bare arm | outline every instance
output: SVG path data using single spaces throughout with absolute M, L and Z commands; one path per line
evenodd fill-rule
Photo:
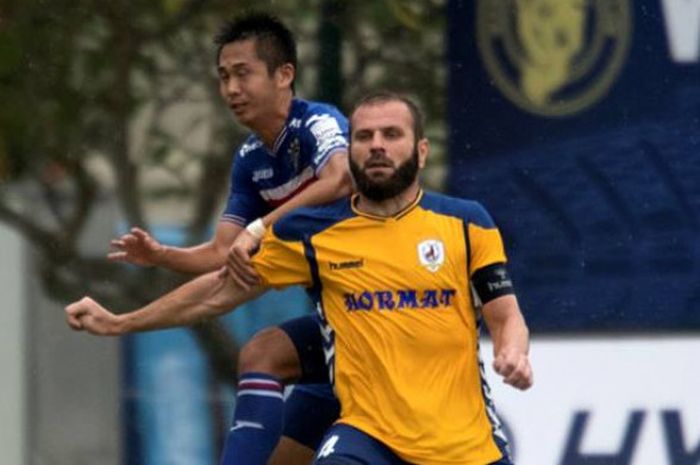
M 529 359 L 529 332 L 519 307 L 515 296 L 511 294 L 498 297 L 486 303 L 483 307 L 482 312 L 494 345 L 494 371 L 503 376 L 506 383 L 523 390 L 529 388 L 533 382 L 533 374 Z
M 199 245 L 185 248 L 162 245 L 147 232 L 139 228 L 134 228 L 120 238 L 110 242 L 115 251 L 109 254 L 108 259 L 116 261 L 124 261 L 143 266 L 159 266 L 180 272 L 200 274 L 221 268 L 226 262 L 226 258 L 229 248 L 243 228 L 237 224 L 221 221 L 217 225 L 214 237 L 209 241 Z
M 196 246 L 185 248 L 171 247 L 167 247 L 163 257 L 161 266 L 177 271 L 189 273 L 203 273 L 213 271 L 223 267 L 226 263 L 226 259 L 229 249 L 234 242 L 236 238 L 244 228 L 237 224 L 223 221 L 219 221 L 217 225 L 214 237 L 208 242 Z
M 96 335 L 121 335 L 136 332 L 191 325 L 206 319 L 218 316 L 231 310 L 239 305 L 256 297 L 263 293 L 265 289 L 260 286 L 246 291 L 236 287 L 228 277 L 219 277 L 216 271 L 199 277 L 181 286 L 168 294 L 133 312 L 116 315 L 89 297 L 84 298 L 66 307 L 66 318 L 70 327 L 76 330 L 84 330 Z
M 274 223 L 285 214 L 298 207 L 315 205 L 329 202 L 351 194 L 353 188 L 352 179 L 349 171 L 348 156 L 346 152 L 334 154 L 320 172 L 318 180 L 261 219 L 266 227 Z M 257 274 L 251 265 L 250 258 L 254 250 L 258 247 L 260 239 L 255 237 L 248 230 L 244 230 L 235 240 L 229 252 L 227 263 L 229 273 L 237 284 L 244 288 L 256 285 L 258 281 Z
M 298 207 L 316 205 L 330 202 L 350 194 L 353 188 L 351 175 L 349 171 L 348 156 L 347 152 L 333 154 L 326 164 L 321 170 L 318 175 L 318 180 L 262 218 L 265 226 L 273 224 L 285 214 Z

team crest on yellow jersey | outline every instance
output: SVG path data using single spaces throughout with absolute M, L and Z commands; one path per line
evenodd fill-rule
M 420 242 L 417 247 L 419 262 L 431 272 L 436 272 L 443 265 L 445 257 L 444 245 L 442 241 L 435 239 L 431 239 Z
M 627 55 L 631 37 L 631 10 L 628 0 L 478 0 L 476 33 L 479 52 L 496 87 L 511 101 L 526 111 L 543 116 L 558 117 L 574 114 L 593 105 L 607 93 L 619 74 Z

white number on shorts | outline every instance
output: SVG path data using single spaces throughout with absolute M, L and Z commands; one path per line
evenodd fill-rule
M 339 435 L 333 435 L 325 442 L 319 451 L 318 456 L 320 458 L 328 457 L 331 454 L 335 452 L 334 448 L 339 439 Z

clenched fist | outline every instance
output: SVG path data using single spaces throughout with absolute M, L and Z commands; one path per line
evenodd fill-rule
M 80 331 L 83 330 L 95 335 L 105 336 L 110 335 L 120 335 L 120 329 L 119 320 L 117 316 L 89 297 L 85 297 L 78 301 L 68 305 L 65 309 L 67 323 L 72 329 Z
M 502 350 L 497 354 L 493 363 L 493 367 L 496 372 L 504 378 L 504 382 L 517 388 L 523 390 L 527 389 L 533 385 L 533 371 L 527 354 L 517 350 L 507 348 Z

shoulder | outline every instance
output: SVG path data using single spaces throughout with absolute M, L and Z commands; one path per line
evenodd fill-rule
M 262 150 L 263 144 L 258 137 L 253 134 L 250 134 L 243 143 L 239 145 L 234 154 L 232 176 L 240 176 L 255 169 L 255 152 Z
M 461 219 L 466 223 L 471 223 L 484 228 L 495 228 L 494 222 L 487 210 L 478 202 L 473 200 L 458 198 L 433 192 L 425 191 L 419 205 L 424 209 L 432 211 L 438 214 L 455 217 Z
M 295 241 L 300 241 L 307 237 L 315 235 L 348 218 L 355 216 L 350 204 L 350 197 L 346 197 L 327 204 L 315 206 L 298 208 L 287 214 L 275 223 L 272 228 L 276 236 L 282 240 Z
M 308 128 L 317 124 L 332 124 L 347 125 L 347 119 L 338 108 L 330 104 L 320 102 L 297 99 L 299 110 L 298 116 L 301 120 L 302 126 Z
M 263 145 L 262 141 L 254 134 L 250 134 L 245 140 L 244 142 L 240 144 L 236 150 L 235 155 L 236 160 L 243 159 L 247 158 L 250 154 L 260 149 Z

